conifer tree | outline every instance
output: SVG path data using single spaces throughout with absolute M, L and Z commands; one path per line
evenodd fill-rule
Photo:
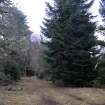
M 105 45 L 105 41 L 103 40 L 101 40 L 99 44 L 102 46 L 103 46 L 101 50 L 100 57 L 97 64 L 97 69 L 98 73 L 96 81 L 96 86 L 100 87 L 104 85 L 105 83 L 105 52 L 104 54 L 105 47 L 104 49 Z M 104 36 L 105 34 L 105 0 L 101 0 L 100 3 L 100 5 L 99 12 L 102 18 L 103 23 L 104 24 L 100 26 L 99 29 L 100 34 Z
M 88 13 L 88 11 L 90 7 L 93 3 L 93 0 L 92 1 L 88 3 L 88 0 L 54 0 L 54 6 L 51 6 L 48 2 L 47 5 L 47 11 L 48 19 L 47 17 L 43 23 L 44 25 L 42 28 L 42 32 L 44 35 L 46 37 L 50 39 L 49 41 L 45 41 L 44 43 L 49 49 L 49 50 L 45 52 L 45 58 L 48 64 L 50 64 L 51 68 L 49 71 L 50 73 L 51 79 L 54 83 L 56 80 L 60 80 L 70 85 L 74 85 L 78 86 L 87 84 L 89 83 L 96 78 L 96 72 L 94 69 L 96 62 L 96 56 L 95 58 L 96 51 L 95 46 L 96 42 L 96 38 L 94 35 L 95 27 L 95 22 L 92 22 L 90 21 L 93 17 L 89 11 Z

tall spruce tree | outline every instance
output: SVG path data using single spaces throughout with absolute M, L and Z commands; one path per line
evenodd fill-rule
M 56 80 L 60 80 L 70 85 L 74 85 L 78 86 L 87 84 L 91 81 L 95 79 L 97 73 L 96 72 L 94 69 L 96 62 L 96 56 L 95 58 L 96 51 L 95 46 L 96 42 L 96 38 L 94 35 L 95 27 L 96 27 L 94 22 L 91 22 L 90 19 L 92 19 L 92 16 L 90 12 L 88 12 L 88 11 L 90 7 L 93 3 L 93 0 L 92 1 L 88 3 L 88 0 L 54 0 L 54 6 L 51 6 L 48 2 L 47 5 L 47 11 L 48 19 L 47 17 L 43 23 L 44 25 L 42 28 L 42 33 L 43 33 L 45 37 L 49 38 L 50 40 L 43 43 L 50 49 L 44 54 L 46 55 L 45 58 L 47 62 L 48 63 L 49 63 L 51 67 L 49 71 L 50 73 L 51 79 L 54 83 Z

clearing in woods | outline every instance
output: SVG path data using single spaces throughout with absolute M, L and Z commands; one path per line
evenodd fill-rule
M 52 86 L 52 85 L 45 81 L 34 79 L 34 77 L 30 77 L 32 78 L 23 78 L 21 82 L 17 83 L 17 85 L 16 86 L 12 86 L 0 87 L 0 105 L 105 105 L 105 90 L 101 89 L 91 88 L 70 88 L 58 87 Z

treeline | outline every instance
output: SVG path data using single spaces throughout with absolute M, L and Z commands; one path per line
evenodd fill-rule
M 97 24 L 92 20 L 97 16 L 93 16 L 89 10 L 92 5 L 93 5 L 94 1 L 95 0 L 88 1 L 90 0 L 52 0 L 54 1 L 54 5 L 50 5 L 49 3 L 45 3 L 47 4 L 47 8 L 46 10 L 47 14 L 47 18 L 45 18 L 43 22 L 43 26 L 41 27 L 42 31 L 42 34 L 46 37 L 45 40 L 42 40 L 43 45 L 47 48 L 44 52 L 43 59 L 44 57 L 43 62 L 45 61 L 46 64 L 49 65 L 49 69 L 45 67 L 45 72 L 41 74 L 46 78 L 54 83 L 58 83 L 59 82 L 65 85 L 76 86 L 101 86 L 105 85 L 105 54 L 103 49 L 103 45 L 105 48 L 105 42 L 100 40 L 99 41 L 95 33 L 97 29 L 101 34 L 105 35 L 105 30 L 104 25 L 101 26 L 97 28 Z M 100 4 L 100 8 L 99 12 L 103 19 L 103 23 L 105 23 L 105 1 L 101 0 Z
M 26 70 L 29 70 L 30 68 L 30 36 L 32 33 L 29 29 L 28 25 L 27 27 L 26 17 L 23 13 L 14 6 L 13 5 L 10 0 L 1 0 L 0 3 L 0 80 L 3 81 L 13 80 L 17 81 L 17 80 L 21 79 L 21 76 L 26 75 Z
M 101 0 L 100 4 L 100 8 L 99 12 L 102 17 L 103 21 L 103 25 L 98 28 L 97 23 L 92 20 L 97 16 L 93 16 L 89 10 L 93 4 L 94 0 L 89 1 L 87 0 L 54 0 L 54 5 L 50 5 L 49 3 L 46 3 L 47 7 L 46 11 L 47 13 L 47 18 L 44 19 L 42 28 L 42 35 L 44 36 L 44 40 L 42 37 L 41 43 L 37 40 L 32 43 L 30 40 L 30 37 L 32 33 L 27 25 L 26 16 L 12 4 L 10 0 L 2 0 L 0 3 L 0 82 L 4 83 L 13 80 L 17 81 L 23 76 L 30 75 L 34 74 L 40 78 L 44 78 L 47 80 L 51 81 L 56 84 L 60 83 L 60 84 L 72 86 L 99 86 L 97 87 L 105 86 L 105 51 L 104 53 L 105 42 L 98 39 L 95 33 L 97 31 L 104 36 L 105 34 L 105 1 Z

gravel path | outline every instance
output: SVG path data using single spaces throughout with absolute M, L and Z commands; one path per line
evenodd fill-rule
M 69 88 L 57 87 L 53 86 L 49 83 L 45 81 L 38 80 L 33 77 L 31 78 L 25 78 L 15 86 L 0 87 L 0 105 L 105 105 L 105 90 L 93 88 Z

